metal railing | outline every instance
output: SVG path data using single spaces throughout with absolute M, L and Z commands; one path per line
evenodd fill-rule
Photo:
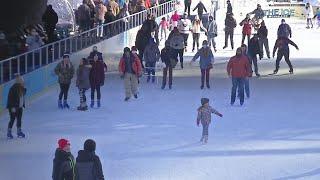
M 175 5 L 175 0 L 172 0 L 151 8 L 117 20 L 110 23 L 105 24 L 64 39 L 48 44 L 39 48 L 16 56 L 0 61 L 0 84 L 7 82 L 13 79 L 15 74 L 25 74 L 33 71 L 41 67 L 56 61 L 62 57 L 65 52 L 71 54 L 79 51 L 93 45 L 117 35 L 135 27 L 142 25 L 146 18 L 148 13 L 150 13 L 157 17 L 162 16 L 174 11 Z

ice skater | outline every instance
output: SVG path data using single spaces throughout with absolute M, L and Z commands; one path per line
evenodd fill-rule
M 278 71 L 280 66 L 279 65 L 282 58 L 284 55 L 285 60 L 289 67 L 290 68 L 289 73 L 292 74 L 293 74 L 293 67 L 290 61 L 289 52 L 289 44 L 293 46 L 298 50 L 299 50 L 298 46 L 292 41 L 290 39 L 283 37 L 277 39 L 273 50 L 273 59 L 275 55 L 275 53 L 278 49 L 276 63 L 276 68 L 273 73 L 276 74 L 277 74 Z
M 202 142 L 206 144 L 208 141 L 209 130 L 209 126 L 211 122 L 211 114 L 213 113 L 217 115 L 218 116 L 223 117 L 223 115 L 209 105 L 209 99 L 207 98 L 201 98 L 201 105 L 198 109 L 197 124 L 197 126 L 199 126 L 201 121 L 201 124 L 203 128 L 202 132 L 202 136 L 200 140 L 200 142 Z
M 85 111 L 88 109 L 86 101 L 86 97 L 85 92 L 91 87 L 90 84 L 90 78 L 89 80 L 90 73 L 92 66 L 91 66 L 86 58 L 82 58 L 80 61 L 79 66 L 76 73 L 77 75 L 76 86 L 77 86 L 79 90 L 80 100 L 80 106 L 77 107 L 77 109 L 81 111 Z
M 305 28 L 310 29 L 310 25 L 311 23 L 311 28 L 313 28 L 313 24 L 312 19 L 314 15 L 312 5 L 311 7 L 310 3 L 306 3 L 305 11 L 305 15 L 307 22 L 307 27 Z

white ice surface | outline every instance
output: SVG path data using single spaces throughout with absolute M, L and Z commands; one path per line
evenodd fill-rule
M 199 67 L 186 65 L 185 71 L 178 68 L 174 72 L 173 90 L 160 90 L 160 84 L 147 84 L 143 78 L 141 82 L 139 98 L 124 102 L 124 93 L 123 82 L 117 74 L 109 74 L 102 90 L 102 108 L 81 112 L 75 110 L 79 102 L 78 92 L 73 83 L 70 93 L 71 110 L 58 110 L 56 106 L 58 87 L 52 89 L 32 102 L 25 110 L 23 120 L 23 129 L 27 135 L 26 139 L 5 140 L 8 115 L 0 116 L 0 180 L 51 180 L 52 162 L 58 138 L 66 138 L 71 141 L 72 153 L 76 156 L 78 150 L 82 149 L 84 139 L 91 138 L 97 142 L 97 153 L 101 159 L 106 180 L 160 180 L 165 179 L 184 180 L 263 180 L 320 179 L 320 126 L 319 111 L 320 67 L 318 47 L 319 30 L 306 30 L 304 24 L 298 23 L 292 24 L 294 41 L 300 46 L 300 52 L 291 47 L 295 75 L 284 75 L 289 71 L 287 66 L 283 61 L 278 75 L 251 79 L 251 98 L 245 101 L 244 107 L 229 106 L 231 82 L 226 75 L 226 59 L 235 53 L 230 50 L 222 50 L 223 42 L 222 22 L 220 20 L 217 60 L 211 75 L 211 90 L 200 90 Z M 209 144 L 200 146 L 201 128 L 196 126 L 196 110 L 199 106 L 201 97 L 209 97 L 211 105 L 224 114 L 223 118 L 214 117 L 210 127 Z M 273 72 L 275 60 L 259 60 L 261 75 Z M 266 21 L 270 31 L 270 49 L 273 48 L 275 32 L 280 19 Z M 238 26 L 235 44 L 240 45 L 240 30 Z M 87 96 L 90 101 L 90 92 Z M 193 54 L 187 53 L 187 57 Z

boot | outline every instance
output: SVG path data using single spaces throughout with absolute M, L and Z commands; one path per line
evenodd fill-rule
M 68 108 L 70 108 L 67 102 L 67 100 L 64 100 L 63 107 L 64 108 L 70 109 Z
M 204 136 L 202 136 L 200 140 L 200 142 L 203 142 L 204 138 Z
M 169 89 L 172 89 L 172 85 L 169 85 Z
M 155 83 L 155 76 L 153 74 L 152 79 L 152 83 Z
M 278 69 L 275 69 L 273 73 L 273 74 L 277 74 L 278 73 Z
M 138 95 L 136 94 L 134 94 L 134 98 L 137 99 L 138 97 Z
M 91 100 L 90 107 L 93 108 L 94 106 L 94 100 Z
M 59 109 L 63 109 L 62 101 L 60 100 L 58 100 L 58 107 Z
M 258 77 L 262 76 L 258 73 L 256 73 L 256 76 Z
M 207 134 L 204 138 L 204 143 L 207 144 L 208 142 L 208 136 Z
M 130 98 L 131 97 L 127 97 L 126 96 L 125 101 L 128 101 Z
M 13 139 L 12 130 L 11 128 L 8 128 L 7 133 L 7 138 L 9 139 Z
M 209 90 L 210 88 L 210 84 L 208 82 L 207 85 L 206 85 Z
M 201 84 L 200 89 L 204 89 L 204 85 L 202 85 Z
M 97 107 L 100 108 L 101 106 L 100 100 L 97 100 Z
M 162 90 L 166 88 L 164 87 L 167 85 L 163 84 L 162 84 L 161 88 Z
M 21 128 L 18 128 L 17 134 L 18 138 L 25 138 L 25 134 L 22 132 Z
M 147 79 L 147 83 L 151 82 L 150 81 L 150 75 L 148 75 Z
M 289 73 L 292 74 L 293 74 L 293 70 L 294 69 L 290 68 Z

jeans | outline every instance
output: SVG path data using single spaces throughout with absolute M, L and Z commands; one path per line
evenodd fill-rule
M 184 44 L 185 48 L 186 48 L 188 44 L 188 40 L 189 34 L 182 34 L 184 38 Z
M 147 80 L 149 83 L 151 76 L 152 73 L 152 82 L 156 81 L 155 80 L 155 68 L 156 62 L 146 62 L 146 68 L 145 66 L 148 75 Z
M 251 67 L 252 67 L 252 63 L 254 66 L 254 70 L 255 74 L 258 74 L 258 68 L 257 59 L 257 55 L 250 55 L 249 59 Z M 253 72 L 252 69 L 251 71 Z
M 211 47 L 211 44 L 213 48 L 217 48 L 216 47 L 215 37 L 213 36 L 209 36 L 208 34 L 207 39 L 208 42 L 210 47 Z
M 308 26 L 309 28 L 311 23 L 311 28 L 313 28 L 313 23 L 311 18 L 307 18 L 307 28 Z
M 10 120 L 8 126 L 9 129 L 12 129 L 15 119 L 17 119 L 17 124 L 16 124 L 18 129 L 21 128 L 21 122 L 23 110 L 23 108 L 16 108 L 16 112 L 12 112 L 10 108 L 9 110 Z
M 190 16 L 190 8 L 191 4 L 187 3 L 185 3 L 185 10 L 183 11 L 188 13 L 188 16 Z
M 100 100 L 101 98 L 100 86 L 101 87 L 100 85 L 91 85 L 91 98 L 92 102 L 94 99 L 95 91 L 97 91 L 97 100 Z
M 293 71 L 293 67 L 289 58 L 289 50 L 279 49 L 277 53 L 276 66 L 276 68 L 277 72 L 280 66 L 279 65 L 282 58 L 283 57 L 284 57 L 286 62 L 288 65 L 291 71 L 292 69 Z
M 172 67 L 166 67 L 164 68 L 163 69 L 163 77 L 162 86 L 164 87 L 166 86 L 167 78 L 168 70 L 169 72 L 169 87 L 173 86 L 172 85 L 172 71 L 173 71 Z
M 241 43 L 244 44 L 245 39 L 247 36 L 247 44 L 248 42 L 247 46 L 249 44 L 250 36 L 251 35 L 242 34 L 242 39 Z
M 248 99 L 250 96 L 250 89 L 249 82 L 249 78 L 248 77 L 244 79 L 244 90 L 247 97 Z M 238 97 L 241 97 L 239 96 L 240 94 L 240 89 L 238 89 Z
M 68 99 L 68 93 L 70 86 L 70 84 L 61 84 L 60 82 L 60 88 L 59 101 L 60 99 L 61 101 L 63 96 L 65 101 L 66 100 Z
M 236 94 L 238 88 L 240 90 L 238 90 L 239 92 L 240 102 L 241 106 L 244 102 L 244 84 L 245 78 L 239 78 L 233 77 L 232 79 L 232 83 L 231 100 L 231 104 L 233 105 L 236 99 Z
M 268 38 L 259 38 L 259 42 L 260 50 L 262 53 L 262 58 L 263 56 L 263 47 L 264 47 L 267 54 L 267 57 L 270 58 L 270 52 Z
M 196 49 L 195 48 L 195 44 L 196 45 L 198 50 L 199 48 L 199 43 L 200 33 L 195 33 L 191 34 L 193 35 L 193 46 L 192 50 Z
M 177 61 L 179 55 L 179 58 L 181 66 L 183 66 L 183 61 L 184 61 L 183 57 L 184 53 L 184 49 L 173 49 L 173 55 L 174 59 L 176 59 Z

